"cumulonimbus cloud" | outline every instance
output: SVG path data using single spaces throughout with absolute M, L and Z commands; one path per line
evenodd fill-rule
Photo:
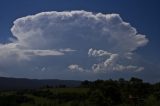
M 90 70 L 94 72 L 99 72 L 103 71 L 104 72 L 110 70 L 128 70 L 132 69 L 137 70 L 142 70 L 143 68 L 130 64 L 124 64 L 120 61 L 124 61 L 132 58 L 133 52 L 138 48 L 143 46 L 147 44 L 148 40 L 145 35 L 139 34 L 136 29 L 126 22 L 122 20 L 119 14 L 108 14 L 96 13 L 84 11 L 66 11 L 62 12 L 53 11 L 49 12 L 44 12 L 34 15 L 32 15 L 20 18 L 14 21 L 14 25 L 11 29 L 11 31 L 16 40 L 15 40 L 8 44 L 1 44 L 0 49 L 4 51 L 0 53 L 0 58 L 5 57 L 7 58 L 16 54 L 15 61 L 18 57 L 22 60 L 29 59 L 31 62 L 32 60 L 31 56 L 40 56 L 38 57 L 45 56 L 61 56 L 65 55 L 70 52 L 72 52 L 72 55 L 68 55 L 67 59 L 72 59 L 72 61 L 64 60 L 62 64 L 71 64 L 68 69 L 76 69 L 81 71 L 83 70 Z M 78 65 L 83 57 L 85 57 L 84 61 L 88 61 L 92 64 L 90 68 L 85 69 L 85 64 L 81 63 L 80 66 Z M 103 58 L 102 61 L 91 61 L 91 58 Z M 59 68 L 61 65 L 59 63 Z M 64 67 L 64 69 L 68 67 Z

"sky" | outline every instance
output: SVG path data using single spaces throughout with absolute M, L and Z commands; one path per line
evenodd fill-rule
M 159 0 L 52 0 L 13 0 L 15 1 L 7 0 L 0 0 L 0 14 L 1 12 L 0 21 L 0 76 L 5 77 L 31 78 L 36 79 L 58 79 L 81 80 L 86 80 L 107 79 L 114 78 L 112 79 L 138 77 L 143 79 L 146 81 L 155 82 L 160 81 L 160 51 L 159 47 L 160 33 L 160 13 L 159 15 L 160 5 Z

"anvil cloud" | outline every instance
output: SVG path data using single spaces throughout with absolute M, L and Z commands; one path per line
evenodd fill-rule
M 5 64 L 12 64 L 16 62 L 19 64 L 29 61 L 31 63 L 27 64 L 28 70 L 33 70 L 36 65 L 35 61 L 39 62 L 38 66 L 42 67 L 44 66 L 53 72 L 56 70 L 66 70 L 86 72 L 91 72 L 95 73 L 99 72 L 132 70 L 139 71 L 143 70 L 145 68 L 141 66 L 136 66 L 136 64 L 130 64 L 125 61 L 132 61 L 132 55 L 134 55 L 134 51 L 148 43 L 148 40 L 145 35 L 138 33 L 136 29 L 122 19 L 119 14 L 108 14 L 88 12 L 83 10 L 81 11 L 68 11 L 60 12 L 54 11 L 48 12 L 44 12 L 20 18 L 14 21 L 14 25 L 12 26 L 11 31 L 15 39 L 11 43 L 5 44 L 0 44 L 0 62 L 0 66 L 3 66 L 3 62 L 5 59 Z M 63 61 L 54 67 L 54 64 L 50 64 L 57 61 Z M 52 59 L 47 60 L 48 57 L 52 57 Z M 40 63 L 45 60 L 47 63 Z

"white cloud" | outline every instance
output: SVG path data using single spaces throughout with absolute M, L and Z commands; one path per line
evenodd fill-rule
M 60 51 L 52 50 L 42 50 L 30 49 L 20 48 L 18 44 L 16 43 L 9 43 L 11 44 L 1 45 L 0 47 L 0 51 L 2 51 L 0 54 L 0 58 L 7 59 L 9 59 L 11 55 L 15 60 L 30 60 L 30 56 L 57 56 L 64 55 L 64 53 Z
M 113 70 L 118 71 L 122 71 L 126 70 L 129 71 L 133 71 L 133 70 L 138 72 L 144 70 L 144 67 L 140 67 L 131 65 L 125 66 L 117 64 L 113 69 Z
M 71 71 L 75 72 L 73 71 L 77 71 L 84 72 L 85 70 L 83 68 L 76 64 L 71 64 L 73 65 L 69 65 L 68 67 Z
M 90 50 L 89 48 L 88 55 L 91 56 L 95 57 L 106 56 L 111 56 L 113 54 L 103 50 L 94 50 L 91 48 Z
M 65 52 L 72 52 L 77 51 L 70 48 L 64 48 L 66 49 L 61 49 L 58 51 Z
M 90 50 L 89 48 L 88 54 L 89 56 L 98 57 L 102 57 L 102 55 L 105 60 L 100 63 L 96 64 L 95 63 L 92 67 L 93 72 L 100 72 L 104 71 L 102 72 L 109 70 L 114 70 L 112 68 L 116 65 L 114 65 L 118 59 L 118 54 L 114 54 L 103 50 L 95 50 L 91 48 Z
M 135 28 L 128 23 L 123 21 L 119 14 L 109 14 L 95 13 L 83 11 L 69 11 L 59 12 L 53 11 L 51 12 L 44 12 L 34 15 L 32 15 L 20 18 L 14 21 L 14 25 L 11 29 L 12 35 L 18 39 L 16 40 L 12 40 L 12 43 L 4 44 L 0 44 L 0 50 L 3 52 L 0 52 L 0 65 L 3 60 L 9 60 L 8 64 L 12 64 L 11 59 L 15 64 L 15 61 L 23 61 L 30 60 L 30 64 L 26 67 L 32 67 L 38 61 L 40 66 L 45 59 L 45 67 L 51 67 L 50 70 L 66 70 L 67 67 L 63 64 L 73 64 L 78 63 L 81 67 L 78 65 L 71 65 L 72 67 L 69 66 L 70 69 L 74 68 L 81 71 L 84 70 L 89 70 L 101 72 L 100 70 L 116 70 L 129 69 L 125 67 L 131 68 L 131 66 L 139 67 L 131 64 L 123 64 L 123 61 L 130 59 L 130 62 L 134 53 L 133 51 L 147 44 L 148 40 L 145 35 L 139 34 Z M 90 61 L 91 58 L 103 58 L 103 61 Z M 83 67 L 87 67 L 86 64 L 87 62 L 91 64 L 91 68 L 81 68 Z M 48 64 L 52 62 L 55 63 L 62 62 L 56 65 L 56 69 L 54 65 Z M 50 57 L 48 60 L 48 56 L 55 56 L 52 61 Z M 42 57 L 44 60 L 38 59 Z M 56 57 L 59 56 L 59 58 Z
M 100 72 L 115 71 L 132 71 L 130 70 L 135 71 L 140 71 L 144 70 L 144 67 L 140 67 L 131 65 L 122 65 L 118 63 L 120 56 L 118 54 L 110 53 L 106 51 L 102 50 L 95 50 L 91 48 L 90 50 L 89 48 L 88 54 L 89 56 L 98 57 L 102 57 L 103 55 L 104 60 L 97 64 L 93 64 L 92 67 L 91 71 L 92 69 L 92 71 L 98 73 L 96 72 Z M 128 55 L 127 59 L 131 59 L 131 53 L 127 53 L 129 56 Z M 125 59 L 125 56 L 124 57 Z
M 31 55 L 32 57 L 32 55 L 39 56 L 53 56 L 64 55 L 64 53 L 58 51 L 52 50 L 25 50 L 21 52 L 25 53 L 23 54 L 25 55 L 29 55 L 27 56 Z

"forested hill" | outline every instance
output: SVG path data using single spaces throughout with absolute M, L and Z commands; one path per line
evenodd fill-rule
M 80 85 L 81 81 L 67 80 L 50 79 L 43 80 L 33 79 L 17 78 L 12 78 L 0 77 L 0 90 L 10 90 L 25 89 L 29 89 L 38 88 L 46 86 L 51 86 L 53 87 L 60 86 L 75 87 Z

